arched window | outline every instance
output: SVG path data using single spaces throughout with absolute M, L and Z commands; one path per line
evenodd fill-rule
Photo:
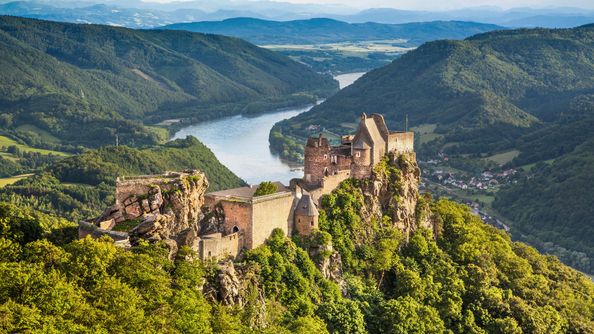
M 232 229 L 232 233 L 236 233 L 239 232 L 239 228 L 236 226 L 235 225 Z
M 311 222 L 311 226 L 314 226 L 314 222 L 312 220 Z

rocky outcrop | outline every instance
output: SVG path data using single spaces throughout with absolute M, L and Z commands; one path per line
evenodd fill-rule
M 420 169 L 417 164 L 415 153 L 404 153 L 400 154 L 392 153 L 386 156 L 384 161 L 375 166 L 372 176 L 362 184 L 364 199 L 364 205 L 362 209 L 362 217 L 368 222 L 375 218 L 380 222 L 385 215 L 389 216 L 394 223 L 407 237 L 419 227 L 424 227 L 432 229 L 432 222 L 427 217 L 417 217 L 417 208 L 419 197 L 418 187 L 420 180 Z
M 313 260 L 317 267 L 325 278 L 337 284 L 340 288 L 343 295 L 347 296 L 347 284 L 343 276 L 341 254 L 334 250 L 332 244 L 325 245 L 311 246 L 309 249 L 310 258 Z
M 207 205 L 202 208 L 203 218 L 200 222 L 199 227 L 199 235 L 205 235 L 217 233 L 225 234 L 225 214 L 223 209 L 219 206 L 214 206 L 214 209 L 212 209 Z
M 116 185 L 116 203 L 105 210 L 101 216 L 91 222 L 80 223 L 79 231 L 92 231 L 91 236 L 96 237 L 101 234 L 117 237 L 121 240 L 126 239 L 131 246 L 137 245 L 142 239 L 151 242 L 163 241 L 170 248 L 170 258 L 176 255 L 178 249 L 184 246 L 189 246 L 198 252 L 198 222 L 203 219 L 202 208 L 204 201 L 204 195 L 208 186 L 208 182 L 204 174 L 195 170 L 178 173 L 170 172 L 162 175 L 142 176 L 122 178 L 118 178 Z
M 242 283 L 239 278 L 238 274 L 232 261 L 228 261 L 219 265 L 219 271 L 217 275 L 217 284 L 218 288 L 217 295 L 219 301 L 225 305 L 235 305 L 242 306 L 244 302 L 242 298 L 243 292 Z

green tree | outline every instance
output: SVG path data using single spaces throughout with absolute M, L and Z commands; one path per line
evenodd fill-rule
M 265 182 L 260 183 L 254 194 L 255 197 L 267 195 L 276 193 L 278 190 L 277 186 L 273 182 L 267 181 L 263 181 Z

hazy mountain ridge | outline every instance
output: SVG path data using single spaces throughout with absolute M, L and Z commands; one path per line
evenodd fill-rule
M 442 21 L 413 23 L 396 25 L 373 23 L 349 23 L 331 19 L 321 18 L 281 22 L 249 18 L 234 18 L 221 21 L 212 21 L 174 24 L 162 27 L 160 29 L 186 30 L 195 32 L 212 33 L 238 37 L 257 44 L 316 44 L 355 41 L 401 39 L 407 42 L 402 45 L 418 45 L 428 40 L 445 39 L 461 39 L 478 33 L 505 28 L 496 25 L 476 23 L 472 22 Z
M 554 28 L 573 27 L 594 21 L 594 9 L 566 8 L 538 9 L 534 8 L 515 8 L 504 10 L 494 7 L 479 7 L 445 11 L 432 11 L 404 10 L 389 8 L 373 8 L 360 11 L 342 5 L 318 5 L 285 3 L 273 1 L 227 1 L 223 2 L 195 1 L 164 3 L 154 3 L 138 1 L 51 1 L 0 1 L 0 14 L 21 16 L 60 21 L 121 25 L 134 28 L 151 28 L 179 22 L 188 22 L 221 20 L 237 17 L 250 17 L 280 21 L 307 19 L 318 17 L 325 17 L 352 23 L 374 22 L 392 24 L 433 21 L 470 21 L 514 27 L 529 27 L 540 26 Z

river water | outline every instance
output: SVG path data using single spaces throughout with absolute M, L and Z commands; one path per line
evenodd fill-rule
M 263 181 L 280 181 L 287 185 L 290 179 L 302 176 L 303 171 L 301 166 L 290 165 L 284 162 L 277 156 L 270 152 L 268 138 L 270 130 L 274 124 L 282 120 L 293 117 L 308 110 L 313 106 L 296 108 L 266 113 L 253 117 L 238 115 L 192 125 L 181 129 L 174 135 L 172 139 L 184 138 L 189 135 L 196 137 L 214 152 L 217 158 L 234 173 L 250 184 L 257 184 Z M 339 83 L 341 89 L 351 84 L 365 73 L 351 73 L 336 76 L 335 78 Z

